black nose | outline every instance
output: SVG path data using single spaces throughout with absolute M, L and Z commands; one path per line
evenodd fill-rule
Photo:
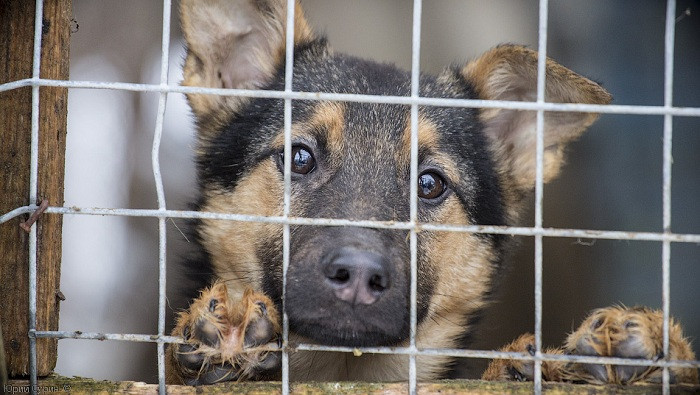
M 326 280 L 338 298 L 354 306 L 359 304 L 368 305 L 375 303 L 390 286 L 390 275 L 387 269 L 389 261 L 381 255 L 371 252 L 350 247 L 343 247 L 330 254 L 330 258 L 323 269 Z

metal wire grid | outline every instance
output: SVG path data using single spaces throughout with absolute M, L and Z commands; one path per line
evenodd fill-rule
M 346 226 L 405 229 L 410 231 L 411 264 L 410 309 L 410 342 L 408 347 L 367 347 L 358 349 L 364 353 L 409 355 L 409 393 L 417 393 L 416 357 L 436 355 L 476 358 L 509 358 L 535 361 L 534 393 L 542 393 L 541 361 L 567 361 L 585 363 L 658 366 L 663 368 L 663 394 L 670 393 L 669 367 L 700 367 L 700 361 L 669 361 L 670 261 L 671 242 L 700 243 L 700 234 L 676 234 L 671 231 L 671 184 L 672 120 L 674 116 L 700 116 L 700 108 L 679 108 L 672 105 L 674 37 L 676 0 L 667 0 L 665 38 L 664 106 L 597 105 L 546 103 L 544 98 L 548 8 L 548 0 L 539 1 L 538 81 L 536 102 L 525 102 L 422 98 L 418 94 L 422 1 L 414 0 L 413 19 L 411 97 L 335 94 L 319 92 L 293 92 L 292 87 L 294 21 L 294 0 L 287 0 L 286 70 L 284 91 L 264 91 L 170 86 L 167 81 L 170 28 L 171 0 L 163 0 L 163 19 L 161 72 L 159 85 L 48 80 L 39 78 L 43 0 L 36 0 L 36 11 L 32 78 L 1 84 L 0 92 L 27 86 L 32 86 L 30 186 L 30 202 L 37 202 L 38 158 L 38 125 L 39 86 L 156 92 L 160 94 L 152 150 L 152 164 L 158 203 L 158 210 L 57 207 L 49 207 L 45 212 L 63 215 L 69 214 L 156 217 L 159 222 L 159 312 L 157 335 L 92 333 L 36 330 L 36 227 L 31 228 L 29 240 L 29 301 L 30 391 L 37 392 L 36 338 L 64 338 L 156 342 L 158 351 L 159 394 L 165 394 L 164 343 L 182 343 L 182 338 L 165 335 L 165 295 L 166 251 L 165 222 L 167 218 L 205 218 L 252 222 L 278 223 L 283 225 L 283 295 L 286 295 L 286 275 L 289 262 L 289 225 Z M 284 168 L 284 210 L 282 216 L 270 217 L 204 212 L 167 210 L 160 170 L 159 155 L 167 93 L 195 93 L 284 99 L 285 157 L 291 157 L 291 100 L 329 100 L 372 103 L 405 104 L 411 106 L 411 183 L 410 222 L 357 221 L 337 219 L 310 219 L 290 216 L 291 164 L 287 161 Z M 659 360 L 646 360 L 588 356 L 548 355 L 542 353 L 542 237 L 558 237 L 658 241 L 662 242 L 663 351 L 666 358 Z M 626 114 L 664 115 L 663 151 L 663 233 L 543 228 L 543 144 L 545 111 L 570 111 Z M 417 142 L 418 106 L 439 106 L 501 108 L 537 111 L 537 128 L 535 204 L 535 227 L 461 226 L 417 222 Z M 453 349 L 418 349 L 415 342 L 417 322 L 416 316 L 417 244 L 416 232 L 424 230 L 535 236 L 535 355 L 496 351 Z M 344 352 L 354 352 L 354 348 L 301 344 L 293 347 L 288 344 L 289 324 L 283 299 L 282 393 L 289 394 L 289 353 L 298 350 Z M 37 206 L 32 204 L 17 208 L 1 216 L 0 223 L 35 210 Z

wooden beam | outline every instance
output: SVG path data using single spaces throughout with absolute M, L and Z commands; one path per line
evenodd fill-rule
M 18 225 L 27 219 L 26 214 L 0 225 L 0 320 L 2 327 L 8 372 L 10 376 L 28 375 L 28 233 Z M 21 206 L 40 203 L 29 201 L 31 124 L 31 86 L 0 93 L 0 215 Z M 51 206 L 63 206 L 63 194 L 67 101 L 67 88 L 41 87 L 40 91 L 38 181 L 38 200 L 47 199 Z M 32 77 L 32 67 L 35 12 L 35 1 L 0 0 L 0 84 Z M 56 215 L 40 215 L 37 224 L 37 303 L 37 330 L 57 330 L 58 324 L 62 218 Z M 69 79 L 69 50 L 72 12 L 70 0 L 48 0 L 44 2 L 41 54 L 41 78 Z M 37 366 L 40 377 L 49 374 L 55 366 L 57 354 L 57 341 L 50 339 L 38 339 Z
M 153 394 L 158 392 L 158 385 L 139 382 L 122 382 L 100 381 L 82 378 L 68 378 L 55 375 L 39 381 L 39 392 L 43 394 L 68 393 L 72 395 L 89 394 Z M 479 395 L 494 394 L 533 394 L 533 382 L 505 382 L 474 380 L 441 380 L 418 384 L 418 393 L 422 395 L 431 394 L 475 394 Z M 328 382 L 313 382 L 309 383 L 291 383 L 291 394 L 365 394 L 402 395 L 408 392 L 408 383 Z M 633 385 L 629 386 L 556 383 L 543 383 L 543 393 L 551 395 L 576 394 L 585 395 L 610 395 L 615 394 L 632 395 L 662 394 L 661 385 Z M 268 395 L 281 393 L 281 382 L 227 382 L 220 384 L 196 387 L 177 385 L 167 385 L 167 394 L 217 394 L 232 393 L 244 395 Z M 700 390 L 700 386 L 682 385 L 671 385 L 671 394 L 697 394 Z M 9 393 L 26 393 L 27 381 L 10 381 Z

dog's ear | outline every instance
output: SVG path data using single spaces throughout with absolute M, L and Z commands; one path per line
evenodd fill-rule
M 256 89 L 266 85 L 284 60 L 286 23 L 286 0 L 182 0 L 180 8 L 181 23 L 187 46 L 187 55 L 184 68 L 184 78 L 183 85 L 216 88 Z M 188 99 L 196 116 L 200 119 L 224 107 L 235 112 L 245 98 L 211 95 L 189 94 Z M 297 0 L 295 11 L 295 44 L 310 41 L 313 35 L 304 17 L 302 10 Z M 232 111 L 223 111 L 230 114 Z
M 520 46 L 504 45 L 492 49 L 460 69 L 461 76 L 471 83 L 480 99 L 518 101 L 536 101 L 537 91 L 537 71 L 538 53 Z M 505 109 L 480 109 L 480 117 L 496 157 L 496 161 L 512 184 L 522 192 L 532 190 L 535 182 L 536 166 L 536 112 Z M 565 145 L 576 138 L 597 119 L 598 113 L 545 112 L 543 180 L 549 181 L 556 177 L 563 162 Z M 570 103 L 606 104 L 611 101 L 611 95 L 597 84 L 547 58 L 545 98 L 547 102 Z

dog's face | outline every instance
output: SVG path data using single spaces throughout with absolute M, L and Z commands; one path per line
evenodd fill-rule
M 284 158 L 284 109 L 282 100 L 189 94 L 188 98 L 197 118 L 200 138 L 198 157 L 202 210 L 278 217 L 283 214 L 283 161 L 291 160 L 291 217 L 392 221 L 410 221 L 410 107 L 401 105 L 295 100 L 292 107 L 292 156 Z M 408 230 L 308 225 L 291 225 L 286 307 L 291 329 L 299 335 L 325 344 L 351 346 L 389 345 L 403 342 L 409 334 L 410 242 Z M 510 225 L 517 219 L 523 197 L 532 190 L 535 180 L 535 113 L 522 111 L 420 106 L 418 130 L 418 221 L 449 224 Z M 183 1 L 182 16 L 188 47 L 184 85 L 284 90 L 284 6 L 281 2 L 241 1 Z M 464 331 L 469 317 L 483 307 L 505 250 L 505 236 L 456 232 L 418 232 L 418 300 L 419 340 L 424 347 L 446 345 L 430 341 L 434 337 L 454 339 Z M 226 281 L 234 294 L 251 287 L 282 303 L 282 228 L 280 224 L 202 220 L 196 230 L 217 277 Z M 395 67 L 332 53 L 323 39 L 314 38 L 297 6 L 293 86 L 296 91 L 410 96 L 410 74 Z M 468 99 L 534 100 L 537 58 L 535 52 L 516 46 L 501 46 L 466 65 L 449 68 L 437 77 L 421 77 L 420 96 Z M 546 115 L 544 181 L 555 178 L 562 161 L 564 145 L 579 135 L 595 118 L 595 114 L 551 113 Z M 547 101 L 607 103 L 610 96 L 596 84 L 548 60 Z

